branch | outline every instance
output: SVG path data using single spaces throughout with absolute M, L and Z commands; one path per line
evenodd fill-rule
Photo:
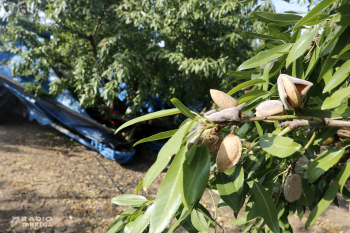
M 90 36 L 86 39 L 88 39 L 92 47 L 92 50 L 94 54 L 95 59 L 97 59 L 97 48 L 94 40 L 92 36 Z
M 89 41 L 92 47 L 92 51 L 96 60 L 97 57 L 97 50 L 95 42 L 93 38 L 93 35 L 91 35 L 89 36 L 84 34 L 77 30 L 67 27 L 65 24 L 61 23 L 62 27 L 66 29 L 67 30 L 69 30 L 77 34 L 81 37 Z M 95 27 L 95 31 L 97 31 L 97 28 L 99 27 Z
M 64 24 L 62 23 L 61 22 L 62 27 L 66 29 L 67 30 L 71 31 L 77 34 L 81 37 L 87 39 L 90 37 L 86 35 L 77 30 L 70 28 Z
M 94 37 L 96 34 L 99 26 L 104 15 L 104 11 L 103 13 L 99 18 L 97 23 L 92 34 L 91 33 L 91 37 Z
M 238 125 L 250 122 L 257 121 L 281 120 L 292 119 L 301 119 L 294 121 L 287 121 L 277 125 L 277 127 L 282 126 L 288 126 L 277 134 L 281 136 L 285 135 L 293 129 L 306 126 L 317 128 L 328 127 L 350 127 L 350 121 L 338 120 L 327 118 L 323 118 L 306 116 L 283 115 L 285 116 L 256 117 L 243 117 L 243 120 L 239 121 L 235 121 L 215 122 L 218 129 L 231 125 Z
M 285 125 L 289 126 L 291 128 L 296 128 L 305 126 L 309 126 L 317 128 L 328 127 L 350 127 L 350 121 L 336 120 L 335 120 L 328 118 L 324 118 L 322 123 L 321 123 L 314 121 L 301 120 L 295 121 L 288 121 L 281 124 L 280 125 L 280 126 Z
M 288 115 L 284 115 L 282 116 L 278 116 L 260 117 L 254 117 L 244 116 L 241 121 L 230 121 L 218 122 L 214 122 L 217 124 L 222 126 L 220 127 L 224 127 L 230 125 L 237 125 L 246 123 L 250 122 L 259 121 L 265 121 L 278 120 L 297 119 L 303 119 L 313 121 L 319 123 L 325 122 L 323 118 L 307 116 L 300 116 Z

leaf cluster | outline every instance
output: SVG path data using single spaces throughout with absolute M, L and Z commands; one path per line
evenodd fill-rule
M 220 195 L 221 201 L 214 204 L 215 208 L 230 208 L 237 219 L 239 210 L 244 209 L 245 214 L 232 223 L 244 228 L 244 232 L 293 232 L 287 217 L 296 213 L 301 220 L 307 207 L 311 210 L 305 225 L 306 229 L 315 223 L 315 221 L 332 202 L 338 206 L 338 192 L 346 201 L 350 201 L 350 192 L 345 186 L 350 174 L 350 166 L 347 148 L 349 141 L 344 133 L 349 131 L 349 78 L 350 68 L 347 54 L 349 50 L 350 26 L 345 8 L 350 6 L 350 1 L 323 0 L 304 16 L 257 11 L 252 14 L 254 18 L 267 24 L 268 35 L 251 32 L 245 34 L 266 41 L 252 57 L 241 64 L 236 71 L 227 72 L 236 79 L 245 81 L 227 92 L 238 98 L 238 103 L 246 103 L 241 121 L 213 122 L 199 114 L 188 109 L 177 99 L 172 100 L 176 109 L 158 112 L 135 119 L 117 129 L 149 118 L 182 112 L 187 118 L 178 130 L 152 136 L 144 141 L 171 137 L 161 150 L 155 163 L 148 171 L 136 191 L 137 194 L 143 186 L 145 190 L 168 164 L 172 156 L 174 158 L 153 203 L 148 210 L 154 207 L 147 223 L 148 228 L 137 232 L 172 232 L 181 225 L 189 232 L 208 232 L 209 227 L 216 228 L 220 225 L 199 202 L 205 189 Z M 237 165 L 225 172 L 217 172 L 215 156 L 211 156 L 205 146 L 187 148 L 193 134 L 200 134 L 206 129 L 218 130 L 225 136 L 230 133 L 232 125 L 236 126 L 235 135 L 244 140 L 241 158 Z M 300 109 L 291 110 L 284 116 L 253 117 L 256 108 L 262 101 L 279 99 L 277 88 L 277 77 L 281 74 L 286 74 L 314 83 Z M 286 177 L 296 173 L 302 177 L 302 192 L 299 199 L 289 203 L 284 195 Z M 138 223 L 130 217 L 123 222 L 132 226 Z M 167 227 L 173 218 L 177 219 L 176 224 Z M 120 227 L 109 232 L 121 232 L 124 227 Z M 242 88 L 250 87 L 250 92 L 243 93 Z M 127 203 L 131 206 L 136 199 Z

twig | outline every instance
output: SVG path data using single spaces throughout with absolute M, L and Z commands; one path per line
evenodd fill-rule
M 273 11 L 273 13 L 277 13 L 276 12 L 271 1 L 272 0 L 269 0 L 269 2 Z
M 305 145 L 304 150 L 307 150 L 311 144 L 312 144 L 316 137 L 316 133 L 314 130 L 313 134 L 307 144 Z

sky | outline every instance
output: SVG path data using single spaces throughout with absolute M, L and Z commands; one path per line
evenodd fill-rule
M 298 5 L 296 0 L 291 0 L 290 3 L 288 3 L 282 0 L 272 0 L 272 2 L 275 8 L 277 14 L 278 13 L 282 13 L 285 11 L 302 11 L 307 12 L 308 10 L 307 8 L 308 4 L 304 4 L 303 6 Z

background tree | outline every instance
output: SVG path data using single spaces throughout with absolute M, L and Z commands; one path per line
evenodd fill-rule
M 252 45 L 252 40 L 240 35 L 243 29 L 247 30 L 253 27 L 255 31 L 263 30 L 261 23 L 245 20 L 257 2 L 225 1 L 136 1 L 88 0 L 80 1 L 48 0 L 42 1 L 33 0 L 29 1 L 14 1 L 2 3 L 7 13 L 4 18 L 9 24 L 2 29 L 2 40 L 6 51 L 22 55 L 24 59 L 23 63 L 12 66 L 12 74 L 33 76 L 39 86 L 47 80 L 50 68 L 54 68 L 61 76 L 61 81 L 51 84 L 50 94 L 58 94 L 64 88 L 68 88 L 74 92 L 84 107 L 99 107 L 103 109 L 113 103 L 120 111 L 135 114 L 144 106 L 145 102 L 156 96 L 169 105 L 171 97 L 176 94 L 188 106 L 197 107 L 200 102 L 209 107 L 211 101 L 208 95 L 209 87 L 216 88 L 230 80 L 227 71 L 236 68 L 249 55 Z M 39 40 L 35 32 L 52 34 L 51 39 Z M 13 42 L 22 42 L 28 47 L 28 51 L 19 51 Z M 117 92 L 126 91 L 126 98 L 118 98 Z
M 174 98 L 172 102 L 176 108 L 157 112 L 137 118 L 122 125 L 118 130 L 141 121 L 174 114 L 181 112 L 188 118 L 177 131 L 168 131 L 143 140 L 144 141 L 171 137 L 161 150 L 156 161 L 148 171 L 136 190 L 136 194 L 121 195 L 113 198 L 112 203 L 119 205 L 130 205 L 134 207 L 117 216 L 115 221 L 108 229 L 107 233 L 122 232 L 173 232 L 182 225 L 188 232 L 208 232 L 209 227 L 216 228 L 220 227 L 208 210 L 199 202 L 206 188 L 219 194 L 221 198 L 220 203 L 213 203 L 216 208 L 230 207 L 236 217 L 243 206 L 246 214 L 232 223 L 241 226 L 245 232 L 293 232 L 292 228 L 288 221 L 288 215 L 296 214 L 302 219 L 307 206 L 311 211 L 305 224 L 306 229 L 313 224 L 316 220 L 331 203 L 338 205 L 338 192 L 346 201 L 350 202 L 350 193 L 345 185 L 350 176 L 350 162 L 348 148 L 350 144 L 350 108 L 348 103 L 350 83 L 349 77 L 350 23 L 347 11 L 350 7 L 350 0 L 323 0 L 304 16 L 255 11 L 252 16 L 266 23 L 270 35 L 246 32 L 251 36 L 270 41 L 259 53 L 242 63 L 232 75 L 248 80 L 234 87 L 227 94 L 212 90 L 210 95 L 221 109 L 208 112 L 203 116 L 186 108 L 178 99 Z M 146 198 L 138 194 L 142 187 L 145 191 L 167 165 L 174 154 L 175 156 L 159 189 L 156 198 Z M 248 93 L 243 94 L 242 88 L 253 86 Z M 240 98 L 236 101 L 232 98 L 233 93 Z M 169 226 L 173 218 L 177 219 L 174 225 Z M 307 162 L 300 166 L 301 159 Z M 243 145 L 239 139 L 245 139 Z M 248 197 L 247 205 L 243 205 Z

